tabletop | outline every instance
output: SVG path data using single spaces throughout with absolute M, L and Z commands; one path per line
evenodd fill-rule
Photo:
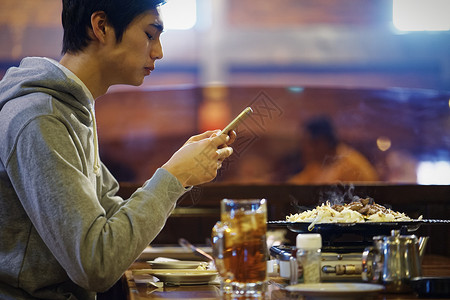
M 220 293 L 220 286 L 216 284 L 176 286 L 165 285 L 161 282 L 154 283 L 150 275 L 141 274 L 137 275 L 133 275 L 133 270 L 144 269 L 149 269 L 148 263 L 136 261 L 133 265 L 125 274 L 123 278 L 123 283 L 127 296 L 127 300 L 162 299 L 224 299 Z M 450 276 L 450 258 L 444 256 L 430 255 L 426 255 L 423 261 L 423 276 Z M 269 278 L 270 281 L 268 294 L 264 297 L 265 300 L 280 299 L 305 299 L 301 294 L 286 291 L 280 283 L 279 278 Z M 403 294 L 397 294 L 379 293 L 370 299 L 380 300 L 385 299 L 407 300 L 412 299 L 420 299 L 415 293 Z

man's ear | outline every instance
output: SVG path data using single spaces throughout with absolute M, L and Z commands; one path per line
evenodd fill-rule
M 105 43 L 107 39 L 107 34 L 108 36 L 111 32 L 111 28 L 108 23 L 106 13 L 102 11 L 96 11 L 98 12 L 94 12 L 91 16 L 91 24 L 93 36 L 93 38 L 97 40 L 102 43 Z

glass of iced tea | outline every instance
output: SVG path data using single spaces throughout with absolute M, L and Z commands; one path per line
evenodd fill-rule
M 213 254 L 216 267 L 220 275 L 221 281 L 221 291 L 225 294 L 230 294 L 237 297 L 245 296 L 256 297 L 263 296 L 267 289 L 267 262 L 268 254 L 266 241 L 267 219 L 267 205 L 265 199 L 253 200 L 235 200 L 225 199 L 221 201 L 221 221 L 217 222 L 212 231 L 213 247 Z

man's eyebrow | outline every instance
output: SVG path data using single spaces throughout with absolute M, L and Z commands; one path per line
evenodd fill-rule
M 161 24 L 156 22 L 149 25 L 154 27 L 161 32 L 164 32 L 164 26 Z

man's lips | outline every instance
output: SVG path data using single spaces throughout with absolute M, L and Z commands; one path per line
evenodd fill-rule
M 148 76 L 154 69 L 154 67 L 146 67 L 144 68 Z

